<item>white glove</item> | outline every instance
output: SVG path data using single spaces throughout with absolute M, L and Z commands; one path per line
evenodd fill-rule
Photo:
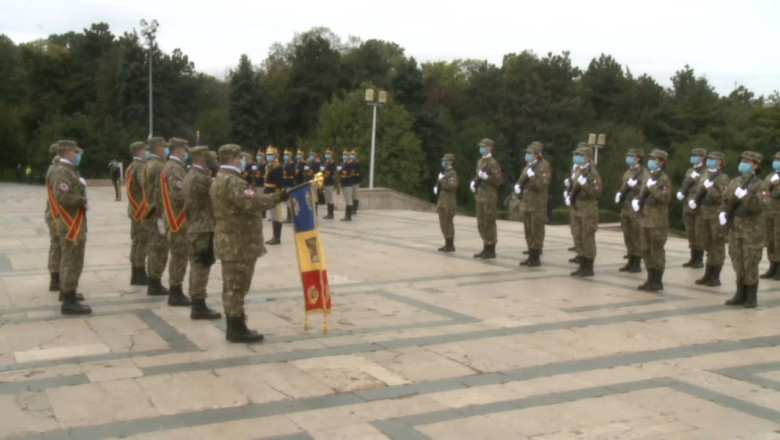
M 632 188 L 636 186 L 638 182 L 638 180 L 634 178 L 630 178 L 632 179 L 629 179 L 627 183 L 628 183 L 629 187 L 633 187 Z
M 310 166 L 306 165 L 305 164 L 304 169 L 305 171 L 309 171 L 310 170 Z
M 695 179 L 699 177 L 700 175 L 701 174 L 695 171 L 693 171 L 690 176 L 693 179 Z
M 776 173 L 775 174 L 774 173 L 770 179 L 770 182 L 773 183 L 778 182 L 776 181 L 780 180 L 780 176 Z
M 337 167 L 337 171 L 341 171 L 342 170 L 342 166 L 340 165 L 338 166 Z
M 519 184 L 517 184 L 514 186 L 514 190 L 516 194 L 521 194 L 522 189 L 521 188 Z
M 535 175 L 535 173 L 532 168 L 528 168 L 527 173 L 528 177 L 534 177 Z
M 622 196 L 620 192 L 617 192 L 615 196 L 615 203 L 618 204 L 621 202 Z
M 481 170 L 478 173 L 478 177 L 483 180 L 487 180 L 489 176 L 488 175 L 485 171 Z
M 727 217 L 726 212 L 720 212 L 719 217 L 719 222 L 722 226 L 727 224 Z
M 714 182 L 709 179 L 706 179 L 704 182 L 704 187 L 707 189 L 711 188 L 714 184 Z
M 581 185 L 585 185 L 587 182 L 587 178 L 584 176 L 579 176 L 577 179 L 578 183 Z
M 637 212 L 640 210 L 640 204 L 638 199 L 633 199 L 631 204 L 634 211 Z
M 742 187 L 738 187 L 735 191 L 734 193 L 737 197 L 739 199 L 743 199 L 748 193 L 749 192 L 745 189 L 740 188 Z
M 572 206 L 571 205 L 571 200 L 567 193 L 567 195 L 565 197 L 565 205 L 568 207 Z
M 474 181 L 473 180 L 470 184 L 470 188 L 473 193 L 477 192 L 476 191 L 476 186 Z
M 570 178 L 566 178 L 564 181 L 564 185 L 567 187 L 571 187 L 571 180 Z
M 256 165 L 252 165 L 251 168 L 252 171 L 257 171 L 257 167 Z
M 444 177 L 444 173 L 442 172 L 440 172 L 438 176 L 438 180 L 440 180 Z
M 647 182 L 647 187 L 650 188 L 656 185 L 657 184 L 657 180 L 655 179 L 649 179 Z
M 695 210 L 697 208 L 697 204 L 695 200 L 689 200 L 688 205 L 690 209 Z
M 433 191 L 434 195 L 437 195 L 438 193 L 438 185 L 433 187 Z
M 166 235 L 167 231 L 167 226 L 165 222 L 161 217 L 157 221 L 157 225 L 159 233 L 162 235 Z
M 83 177 L 79 177 L 79 181 L 82 186 L 86 189 L 87 187 L 87 183 L 86 181 Z
M 676 195 L 677 199 L 681 201 L 685 198 L 684 194 L 680 191 L 678 191 L 678 193 Z

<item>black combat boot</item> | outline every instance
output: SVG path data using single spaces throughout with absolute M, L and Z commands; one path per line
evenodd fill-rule
M 227 329 L 226 332 L 226 340 L 238 343 L 245 343 L 260 342 L 264 339 L 263 335 L 255 331 L 248 329 L 246 325 L 246 315 L 243 314 L 235 317 L 226 316 Z
M 651 268 L 647 268 L 646 270 L 647 274 L 647 277 L 645 282 L 641 284 L 636 288 L 639 290 L 647 290 L 647 289 L 655 275 L 655 270 Z
M 710 265 L 706 265 L 706 268 L 703 276 L 699 279 L 695 280 L 695 284 L 700 285 L 705 285 L 709 280 L 712 275 L 713 266 Z
M 622 272 L 627 272 L 633 267 L 635 258 L 637 258 L 632 255 L 628 255 L 628 260 L 625 265 L 618 269 Z
M 334 212 L 334 205 L 332 204 L 328 204 L 327 207 L 327 215 L 322 219 L 334 219 L 333 210 Z
M 442 247 L 438 249 L 438 251 L 443 252 L 454 252 L 455 250 L 454 243 L 454 239 L 445 239 L 445 245 Z
M 359 200 L 353 200 L 353 204 L 352 215 L 357 215 L 357 213 L 359 205 Z
M 722 265 L 717 266 L 712 266 L 712 272 L 708 280 L 705 285 L 709 287 L 721 286 L 720 276 Z
M 494 243 L 490 245 L 487 245 L 483 255 L 482 258 L 485 259 L 495 259 L 496 255 L 495 251 L 496 243 Z
M 169 294 L 169 290 L 162 285 L 160 278 L 151 278 L 150 276 L 147 291 L 147 296 L 166 296 Z
M 651 279 L 651 281 L 648 285 L 646 289 L 649 292 L 655 292 L 663 290 L 663 277 L 664 269 L 654 269 L 654 275 Z
M 76 301 L 82 301 L 85 299 L 84 298 L 83 294 L 79 293 L 75 293 L 75 297 Z M 58 301 L 63 302 L 65 298 L 65 293 L 61 291 L 60 292 L 58 296 Z
M 145 267 L 139 267 L 138 270 L 138 283 L 137 285 L 143 286 L 147 286 L 149 282 Z
M 205 299 L 199 299 L 193 298 L 192 301 L 191 316 L 190 314 L 191 319 L 196 320 L 210 320 L 217 319 L 221 318 L 221 313 L 214 310 L 208 307 Z
M 594 276 L 593 263 L 594 265 L 594 259 L 590 258 L 583 258 L 583 264 L 580 271 L 578 275 L 580 277 L 589 277 Z
M 579 255 L 576 256 L 568 260 L 570 263 L 581 264 L 583 258 Z
M 483 244 L 483 250 L 480 252 L 473 255 L 473 258 L 484 258 L 484 256 L 487 250 L 488 246 L 487 244 Z
M 700 268 L 704 267 L 703 261 L 704 251 L 702 250 L 691 250 L 691 260 L 683 264 L 683 267 L 696 268 Z
M 282 224 L 281 222 L 274 221 L 272 224 L 272 231 L 273 235 L 272 239 L 266 241 L 266 244 L 271 245 L 279 245 L 280 243 L 280 239 Z
M 540 256 L 541 255 L 541 251 L 540 250 L 532 249 L 530 252 L 528 260 L 526 260 L 525 265 L 529 267 L 537 267 L 541 265 Z
M 579 264 L 578 268 L 574 271 L 570 272 L 570 275 L 578 277 L 582 273 L 584 266 L 585 262 L 584 258 L 580 258 Z
M 136 267 L 131 267 L 131 276 L 130 285 L 137 285 L 137 283 L 138 271 Z
M 696 251 L 692 249 L 690 251 L 690 257 L 688 261 L 682 264 L 682 267 L 690 267 L 694 264 L 695 260 L 695 255 Z
M 774 278 L 778 266 L 776 262 L 770 262 L 770 266 L 766 272 L 760 275 L 761 280 L 762 279 L 767 279 Z
M 742 284 L 740 280 L 737 280 L 737 288 L 736 292 L 733 297 L 725 302 L 725 305 L 730 306 L 736 306 L 743 305 L 746 300 L 746 285 Z
M 50 280 L 49 291 L 59 291 L 60 289 L 60 280 L 59 273 L 53 272 L 51 273 L 50 274 Z
M 63 298 L 61 306 L 61 314 L 66 315 L 82 315 L 91 314 L 92 311 L 90 306 L 83 304 L 79 303 L 76 297 L 76 291 L 70 291 L 68 292 L 63 292 L 62 295 Z
M 745 286 L 746 298 L 743 304 L 743 308 L 757 308 L 757 292 L 758 284 L 753 285 Z
M 345 217 L 340 220 L 341 221 L 351 221 L 352 219 L 352 206 L 348 205 L 345 208 Z
M 168 298 L 168 306 L 191 306 L 192 302 L 188 296 L 183 293 L 182 285 L 171 285 Z
M 642 272 L 642 268 L 641 263 L 642 257 L 640 256 L 634 256 L 634 263 L 630 269 L 627 271 L 630 273 L 638 273 Z

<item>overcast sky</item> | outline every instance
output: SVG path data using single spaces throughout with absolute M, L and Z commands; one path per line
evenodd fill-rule
M 494 0 L 434 2 L 399 0 L 383 2 L 334 0 L 328 1 L 241 1 L 237 0 L 199 1 L 136 0 L 130 1 L 92 0 L 0 0 L 0 31 L 18 43 L 45 37 L 50 34 L 81 30 L 96 22 L 107 22 L 115 35 L 138 27 L 140 18 L 159 20 L 158 43 L 165 52 L 180 47 L 200 71 L 223 77 L 244 52 L 257 64 L 263 60 L 274 42 L 288 43 L 295 34 L 317 26 L 326 26 L 345 40 L 350 34 L 365 40 L 372 38 L 396 42 L 420 62 L 461 58 L 485 59 L 500 66 L 504 54 L 529 49 L 541 55 L 569 50 L 575 64 L 585 69 L 590 60 L 602 53 L 610 54 L 635 75 L 648 73 L 664 86 L 669 86 L 671 75 L 686 64 L 692 65 L 698 75 L 704 75 L 720 94 L 728 94 L 736 84 L 743 85 L 758 95 L 780 90 L 780 0 L 707 1 L 665 0 L 643 1 L 543 1 Z

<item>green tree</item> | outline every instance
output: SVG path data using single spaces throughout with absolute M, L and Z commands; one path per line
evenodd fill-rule
M 230 73 L 230 110 L 229 115 L 231 126 L 231 135 L 236 143 L 246 147 L 259 147 L 268 136 L 267 131 L 261 124 L 261 119 L 264 108 L 264 102 L 260 87 L 250 60 L 245 54 L 240 57 L 238 68 Z

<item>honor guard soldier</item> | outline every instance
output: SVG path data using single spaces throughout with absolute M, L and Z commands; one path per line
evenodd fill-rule
M 50 244 L 48 258 L 48 268 L 50 275 L 49 291 L 60 292 L 60 273 L 61 254 L 60 241 L 57 232 L 58 211 L 56 203 L 54 199 L 52 187 L 49 182 L 50 176 L 59 163 L 59 147 L 56 142 L 49 147 L 49 153 L 52 158 L 52 162 L 48 168 L 45 177 L 45 182 L 47 189 L 47 201 L 44 216 L 45 222 L 48 228 L 50 237 Z
M 766 206 L 764 212 L 767 254 L 770 264 L 768 271 L 760 276 L 760 278 L 769 279 L 780 280 L 780 151 L 774 155 L 772 171 L 766 176 L 765 181 L 766 188 L 769 192 L 769 201 Z
M 313 180 L 315 176 L 323 170 L 323 166 L 319 155 L 315 150 L 310 150 L 305 169 L 306 175 L 305 181 Z M 324 192 L 322 187 L 317 187 L 317 197 L 315 203 L 315 209 L 317 209 L 319 205 L 325 204 Z
M 57 219 L 57 233 L 60 243 L 61 258 L 59 266 L 60 270 L 60 289 L 61 313 L 67 315 L 82 315 L 91 313 L 91 307 L 79 302 L 84 297 L 76 292 L 80 276 L 83 269 L 85 248 L 87 237 L 87 223 L 86 212 L 88 208 L 88 203 L 86 191 L 86 183 L 77 170 L 82 160 L 83 151 L 74 141 L 64 140 L 58 142 L 59 165 L 54 168 L 49 176 L 49 183 L 53 196 L 53 201 L 58 212 Z
M 634 273 L 641 272 L 642 249 L 640 219 L 639 213 L 632 208 L 632 201 L 637 197 L 644 181 L 648 178 L 649 172 L 644 166 L 644 149 L 633 148 L 628 150 L 626 157 L 626 164 L 629 168 L 623 173 L 621 189 L 615 196 L 615 203 L 621 205 L 621 227 L 629 261 L 618 270 Z
M 253 182 L 253 168 L 252 170 L 253 161 L 250 154 L 242 151 L 242 155 L 245 159 L 243 163 L 245 164 L 241 175 L 246 181 L 250 186 Z
M 765 205 L 769 202 L 764 183 L 757 175 L 763 155 L 752 151 L 744 151 L 738 169 L 740 176 L 732 180 L 726 190 L 719 218 L 719 224 L 730 227 L 729 242 L 729 253 L 736 276 L 736 294 L 724 303 L 729 306 L 741 305 L 746 308 L 753 308 L 757 307 L 758 268 L 762 255 L 764 239 L 764 220 L 762 215 Z
M 664 171 L 668 157 L 666 151 L 655 149 L 650 153 L 648 163 L 649 175 L 643 182 L 639 193 L 632 201 L 632 207 L 640 216 L 642 250 L 647 272 L 647 280 L 637 289 L 653 292 L 663 290 L 663 275 L 665 268 L 665 251 L 664 247 L 667 240 L 669 227 L 668 214 L 668 204 L 671 199 L 671 181 Z
M 285 148 L 283 158 L 284 163 L 283 168 L 282 189 L 287 190 L 293 187 L 295 184 L 296 163 L 292 156 L 291 150 Z M 286 210 L 287 214 L 284 223 L 292 223 L 292 215 L 290 207 L 287 205 Z
M 695 199 L 688 202 L 689 208 L 695 211 L 699 211 L 697 218 L 700 222 L 696 226 L 697 234 L 701 233 L 701 240 L 704 244 L 706 253 L 706 266 L 704 276 L 694 282 L 699 285 L 714 286 L 721 286 L 720 275 L 725 258 L 726 229 L 719 224 L 718 216 L 730 178 L 723 171 L 725 164 L 725 156 L 719 152 L 709 152 L 706 161 L 706 171 L 701 177 L 695 192 Z
M 327 206 L 327 215 L 322 218 L 325 219 L 334 219 L 334 176 L 336 175 L 337 171 L 332 149 L 327 148 L 324 155 L 325 163 L 322 168 L 324 183 L 324 192 L 325 202 Z
M 269 145 L 266 151 L 267 168 L 263 193 L 267 195 L 281 193 L 283 182 L 283 171 L 279 156 L 276 148 L 271 145 Z M 281 243 L 282 219 L 282 205 L 276 205 L 269 211 L 271 216 L 273 236 L 266 244 L 273 245 L 278 245 Z
M 353 208 L 352 204 L 354 199 L 352 192 L 353 189 L 352 184 L 352 164 L 350 158 L 350 152 L 348 149 L 344 149 L 342 156 L 343 163 L 337 169 L 339 172 L 339 185 L 345 201 L 345 217 L 340 220 L 343 221 L 351 221 Z
M 523 203 L 523 211 L 522 215 L 524 226 L 524 233 L 528 250 L 528 258 L 519 264 L 523 266 L 536 267 L 541 265 L 540 258 L 543 248 L 548 209 L 548 195 L 551 173 L 550 165 L 542 156 L 543 146 L 542 142 L 532 142 L 526 149 L 524 158 L 527 164 L 524 168 L 514 188 L 515 193 L 522 197 Z
M 496 219 L 497 215 L 498 189 L 501 183 L 501 169 L 499 164 L 492 154 L 494 147 L 493 139 L 483 138 L 478 145 L 481 156 L 478 162 L 476 170 L 477 176 L 470 182 L 470 190 L 476 194 L 477 222 L 478 230 L 483 242 L 483 250 L 473 255 L 474 258 L 492 259 L 496 257 L 495 250 L 497 239 Z
M 704 245 L 700 237 L 696 228 L 697 220 L 697 212 L 690 209 L 688 205 L 688 201 L 694 199 L 694 191 L 700 180 L 702 174 L 705 170 L 705 162 L 707 154 L 706 149 L 700 148 L 694 148 L 691 153 L 690 162 L 692 166 L 687 171 L 680 190 L 677 194 L 677 199 L 683 202 L 684 222 L 688 238 L 689 246 L 691 254 L 689 261 L 683 264 L 683 267 L 698 268 L 703 268 L 703 263 Z
M 147 249 L 148 245 L 147 234 L 144 229 L 143 224 L 144 219 L 149 210 L 148 200 L 144 197 L 143 184 L 143 175 L 146 157 L 148 150 L 145 142 L 139 141 L 130 144 L 130 149 L 133 159 L 126 171 L 126 191 L 128 202 L 127 214 L 131 222 L 131 240 L 130 261 L 132 270 L 130 284 L 138 286 L 148 286 L 148 280 L 146 271 Z
M 301 149 L 298 149 L 296 153 L 295 166 L 294 185 L 298 185 L 303 183 L 306 178 L 306 167 L 308 166 L 304 156 L 305 152 Z
M 215 263 L 214 240 L 215 221 L 210 194 L 213 179 L 209 175 L 207 164 L 210 152 L 207 146 L 198 146 L 190 150 L 192 166 L 184 179 L 183 192 L 187 222 L 186 235 L 190 266 L 189 279 L 189 292 L 192 299 L 191 319 L 195 320 L 206 319 L 219 319 L 222 314 L 209 308 L 206 304 L 208 280 L 211 266 Z
M 350 164 L 351 162 L 350 180 L 352 188 L 352 195 L 353 199 L 352 208 L 352 215 L 357 215 L 359 204 L 359 190 L 362 179 L 362 166 L 357 154 L 357 149 L 352 149 L 350 152 Z
M 167 229 L 164 218 L 165 214 L 162 198 L 161 185 L 161 175 L 165 165 L 165 158 L 170 150 L 162 137 L 153 137 L 147 141 L 150 154 L 144 166 L 143 181 L 144 196 L 148 202 L 149 210 L 143 222 L 147 238 L 147 263 L 148 281 L 147 296 L 166 296 L 170 293 L 161 283 L 161 278 L 167 264 L 169 248 L 167 238 Z
M 439 173 L 437 183 L 433 190 L 435 195 L 437 195 L 437 209 L 441 230 L 445 240 L 445 245 L 437 250 L 441 252 L 455 252 L 454 237 L 455 233 L 453 219 L 457 211 L 457 191 L 459 183 L 457 173 L 454 168 L 455 158 L 454 154 L 445 154 L 442 158 L 442 171 Z
M 185 211 L 184 182 L 187 173 L 185 165 L 189 158 L 189 146 L 186 140 L 172 137 L 169 141 L 170 146 L 169 159 L 162 170 L 160 185 L 164 211 L 164 216 L 168 232 L 167 236 L 169 244 L 170 253 L 168 265 L 169 287 L 168 306 L 191 306 L 191 300 L 183 293 L 183 282 L 189 258 L 187 244 L 187 216 Z
M 267 252 L 263 245 L 261 211 L 271 209 L 277 206 L 288 198 L 287 192 L 263 194 L 256 193 L 240 176 L 242 162 L 240 146 L 236 145 L 223 145 L 219 150 L 220 170 L 210 190 L 216 224 L 215 233 L 215 256 L 221 261 L 223 285 L 222 296 L 227 325 L 226 339 L 231 342 L 262 342 L 263 335 L 247 328 L 244 307 L 245 297 L 250 287 L 257 259 Z
M 567 206 L 571 206 L 575 247 L 578 251 L 579 263 L 578 269 L 572 272 L 571 276 L 586 277 L 594 275 L 593 266 L 597 251 L 596 250 L 595 235 L 598 229 L 598 199 L 602 196 L 603 186 L 600 176 L 593 161 L 592 148 L 586 143 L 580 143 L 573 156 L 573 163 L 578 166 L 575 178 L 572 182 L 572 189 L 565 201 Z
M 262 192 L 264 185 L 266 171 L 267 165 L 265 158 L 265 154 L 263 150 L 258 150 L 255 157 L 256 163 L 256 168 L 254 171 L 254 185 L 256 189 Z

